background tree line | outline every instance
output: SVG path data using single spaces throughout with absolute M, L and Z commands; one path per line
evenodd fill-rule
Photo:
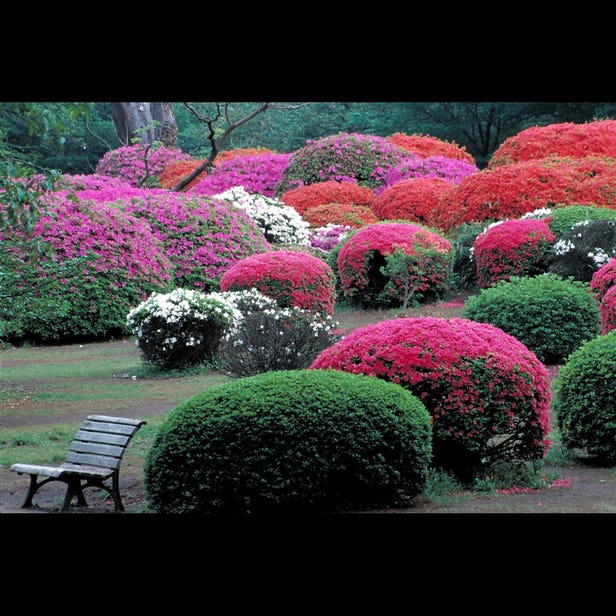
M 355 132 L 384 136 L 399 132 L 410 134 L 427 134 L 465 146 L 481 169 L 504 139 L 530 126 L 566 122 L 583 122 L 616 117 L 616 102 L 354 102 L 350 101 L 279 105 L 283 109 L 271 109 L 256 115 L 233 130 L 225 139 L 223 149 L 247 147 L 264 147 L 280 152 L 291 152 L 301 147 L 309 139 L 315 139 L 340 132 Z M 120 109 L 118 103 L 105 102 L 79 103 L 9 102 L 0 104 L 0 172 L 4 175 L 23 175 L 52 169 L 71 174 L 88 174 L 93 172 L 98 161 L 105 152 L 129 143 L 134 134 L 121 128 L 135 108 Z M 213 138 L 222 136 L 228 123 L 250 115 L 262 103 L 246 102 L 230 102 L 218 119 L 216 103 L 175 103 L 134 103 L 121 105 L 161 105 L 157 112 L 144 116 L 151 125 L 142 127 L 137 135 L 147 143 L 157 136 L 151 129 L 152 123 L 159 126 L 165 138 L 175 143 L 177 147 L 197 158 L 206 158 L 211 155 Z M 203 121 L 204 116 L 216 120 L 208 125 Z

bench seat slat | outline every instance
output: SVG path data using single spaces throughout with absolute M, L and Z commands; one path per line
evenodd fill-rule
M 92 421 L 100 421 L 110 423 L 115 423 L 120 424 L 131 425 L 136 427 L 140 427 L 146 423 L 144 420 L 110 416 L 100 415 L 90 415 L 85 419 Z
M 131 436 L 137 431 L 138 427 L 132 425 L 128 425 L 115 423 L 95 422 L 87 420 L 82 423 L 81 430 L 84 431 L 90 431 L 104 433 L 128 435 Z
M 59 478 L 66 472 L 60 467 L 54 467 L 42 465 L 25 464 L 21 463 L 11 465 L 10 470 L 19 474 L 32 474 Z
M 120 466 L 121 458 L 114 458 L 92 454 L 86 454 L 69 451 L 66 457 L 66 462 L 71 462 L 75 464 L 81 464 L 93 466 L 97 466 L 117 470 Z
M 73 440 L 70 445 L 70 451 L 82 453 L 88 453 L 119 458 L 123 455 L 125 448 L 116 446 L 98 443 L 86 442 L 78 440 Z
M 125 447 L 129 442 L 131 437 L 126 435 L 122 435 L 103 433 L 84 431 L 80 430 L 74 435 L 74 440 L 79 440 L 84 441 L 101 443 Z

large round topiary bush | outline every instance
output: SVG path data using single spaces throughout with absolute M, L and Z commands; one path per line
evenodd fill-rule
M 172 411 L 156 436 L 145 461 L 144 478 L 149 506 L 158 513 L 220 513 L 229 514 L 331 511 L 395 505 L 402 499 L 419 495 L 425 485 L 431 454 L 431 431 L 429 413 L 421 402 L 402 387 L 363 376 L 334 371 L 297 370 L 270 372 L 207 388 Z
M 437 297 L 446 291 L 450 279 L 453 259 L 453 247 L 447 239 L 420 225 L 403 222 L 384 222 L 366 226 L 349 235 L 337 254 L 337 273 L 342 294 L 351 303 L 368 308 L 397 306 L 410 301 L 414 303 Z
M 371 189 L 351 181 L 327 180 L 297 187 L 283 193 L 279 198 L 287 205 L 293 207 L 301 214 L 311 208 L 321 205 L 335 203 L 369 207 L 374 197 L 374 193 Z
M 393 168 L 407 156 L 408 152 L 378 136 L 356 133 L 341 133 L 312 141 L 307 141 L 305 145 L 294 152 L 276 190 L 280 195 L 299 186 L 332 180 L 339 181 L 354 181 L 360 185 L 373 189 L 383 184 L 387 170 Z
M 292 306 L 332 314 L 335 303 L 335 278 L 330 266 L 323 260 L 302 251 L 286 250 L 276 250 L 265 253 L 257 254 L 240 260 L 225 272 L 220 280 L 220 290 L 225 291 L 238 291 L 254 288 L 277 301 L 280 307 Z
M 429 135 L 415 134 L 410 135 L 398 132 L 387 137 L 386 140 L 421 158 L 426 158 L 434 156 L 439 156 L 457 160 L 462 160 L 474 164 L 474 159 L 472 155 L 466 151 L 465 147 L 461 146 L 454 142 L 449 142 Z
M 550 262 L 551 249 L 556 239 L 545 220 L 538 220 L 530 218 L 504 221 L 490 226 L 474 240 L 473 251 L 476 267 L 477 284 L 484 289 L 502 280 L 507 280 L 512 276 L 531 276 L 545 272 Z
M 541 361 L 552 364 L 561 363 L 587 340 L 594 338 L 600 331 L 600 317 L 599 310 L 587 284 L 553 275 L 541 275 L 534 277 L 512 277 L 507 281 L 502 281 L 489 288 L 482 289 L 478 295 L 469 297 L 466 301 L 463 312 L 464 317 L 479 322 L 492 324 L 515 337 L 531 349 Z
M 551 230 L 556 236 L 560 236 L 568 232 L 574 225 L 585 221 L 604 220 L 616 220 L 616 209 L 612 209 L 607 207 L 601 207 L 590 205 L 580 205 L 573 204 L 565 206 L 556 205 L 551 209 L 550 213 L 546 215 L 545 219 Z
M 421 318 L 402 317 L 358 328 L 321 353 L 312 365 L 313 370 L 331 368 L 352 373 L 371 375 L 387 381 L 400 384 L 423 401 L 433 419 L 433 465 L 452 471 L 463 480 L 470 482 L 496 461 L 505 459 L 529 461 L 541 459 L 547 450 L 549 425 L 548 412 L 551 396 L 549 375 L 537 357 L 522 343 L 496 327 L 463 319 Z
M 554 384 L 554 397 L 553 408 L 556 415 L 563 444 L 569 448 L 586 448 L 588 454 L 596 457 L 603 463 L 611 465 L 616 462 L 616 331 L 612 331 L 587 342 L 572 354 L 565 365 L 561 367 Z

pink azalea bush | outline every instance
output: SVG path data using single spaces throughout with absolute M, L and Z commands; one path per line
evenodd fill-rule
M 437 177 L 417 177 L 402 180 L 387 188 L 376 196 L 371 206 L 372 210 L 380 220 L 396 220 L 401 219 L 428 225 L 433 210 L 444 195 L 449 193 L 454 187 L 452 183 Z
M 170 163 L 177 161 L 187 161 L 193 158 L 179 149 L 170 148 L 163 146 L 146 146 L 142 144 L 125 146 L 106 152 L 97 163 L 95 170 L 97 174 L 120 178 L 135 187 L 141 187 L 146 181 L 152 185 L 157 185 L 158 177 Z
M 359 229 L 344 242 L 337 256 L 337 269 L 342 294 L 352 303 L 365 307 L 382 307 L 401 304 L 405 282 L 414 289 L 415 298 L 424 299 L 438 296 L 447 289 L 453 260 L 453 247 L 447 239 L 428 229 L 416 224 L 400 222 L 385 222 L 369 225 Z M 391 260 L 408 258 L 405 270 L 394 275 L 388 269 Z
M 333 272 L 328 264 L 321 259 L 302 251 L 284 250 L 276 250 L 265 253 L 252 255 L 237 262 L 224 273 L 219 281 L 221 291 L 238 291 L 255 288 L 261 293 L 276 300 L 280 307 L 297 307 L 317 312 L 321 311 L 332 315 L 335 303 L 335 280 Z
M 547 271 L 552 247 L 556 239 L 549 227 L 547 220 L 526 218 L 500 222 L 489 227 L 474 240 L 473 251 L 476 267 L 476 279 L 479 287 L 484 288 L 503 280 L 508 280 L 512 276 L 532 276 Z
M 593 275 L 590 282 L 590 287 L 596 299 L 600 302 L 608 291 L 610 287 L 616 285 L 616 258 L 612 258 L 601 266 Z
M 504 459 L 533 461 L 541 459 L 548 450 L 549 419 L 548 414 L 551 398 L 550 379 L 546 368 L 528 348 L 512 336 L 491 325 L 458 318 L 448 319 L 429 317 L 402 317 L 358 328 L 321 353 L 309 368 L 314 369 L 332 369 L 371 376 L 401 385 L 421 399 L 432 416 L 433 434 L 433 458 L 435 466 L 454 471 L 461 478 L 470 481 L 492 463 Z
M 200 181 L 190 188 L 187 192 L 210 196 L 241 185 L 249 193 L 257 193 L 271 198 L 275 196 L 275 188 L 288 165 L 291 154 L 264 153 L 262 154 L 234 157 L 218 164 L 210 171 L 209 175 L 204 175 Z
M 356 133 L 342 133 L 322 138 L 314 141 L 308 140 L 305 145 L 294 152 L 276 190 L 280 195 L 299 186 L 328 181 L 354 181 L 360 185 L 373 189 L 383 184 L 388 171 L 402 161 L 409 153 L 381 137 Z
M 612 285 L 607 291 L 601 300 L 600 304 L 601 322 L 601 333 L 606 334 L 616 328 L 616 285 Z
M 310 231 L 309 241 L 312 247 L 325 253 L 329 253 L 352 231 L 353 227 L 347 225 L 331 224 L 327 224 L 324 226 L 315 228 Z
M 16 291 L 23 286 L 26 300 L 25 310 L 12 325 L 13 336 L 19 340 L 41 342 L 104 339 L 127 332 L 125 317 L 130 307 L 141 301 L 152 292 L 166 289 L 170 282 L 171 263 L 148 223 L 108 204 L 75 200 L 60 192 L 45 197 L 46 209 L 37 222 L 32 235 L 53 249 L 53 258 L 42 254 L 34 268 L 20 251 L 19 234 L 16 230 L 4 234 L 1 240 L 11 246 L 13 258 L 12 274 L 16 276 Z

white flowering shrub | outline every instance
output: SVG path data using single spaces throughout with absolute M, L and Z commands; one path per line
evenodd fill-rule
M 267 241 L 272 244 L 289 244 L 310 245 L 310 226 L 293 207 L 288 206 L 279 200 L 256 193 L 249 193 L 240 185 L 213 196 L 219 200 L 223 200 L 245 211 L 248 215 L 263 232 Z
M 336 329 L 337 323 L 328 315 L 294 307 L 283 308 L 273 306 L 247 312 L 237 326 L 224 337 L 219 347 L 216 362 L 217 368 L 232 377 L 242 377 L 275 370 L 290 370 L 306 368 L 313 362 L 322 350 L 338 341 L 340 337 Z
M 169 293 L 155 293 L 127 314 L 127 325 L 135 336 L 144 361 L 163 370 L 180 369 L 197 364 L 211 362 L 219 345 L 221 338 L 241 320 L 243 314 L 233 305 L 233 301 L 195 290 L 178 288 Z
M 589 282 L 596 271 L 611 258 L 616 257 L 616 220 L 583 220 L 573 225 L 570 230 L 560 236 L 552 247 L 551 264 L 548 271 L 563 277 L 571 277 L 582 282 Z

